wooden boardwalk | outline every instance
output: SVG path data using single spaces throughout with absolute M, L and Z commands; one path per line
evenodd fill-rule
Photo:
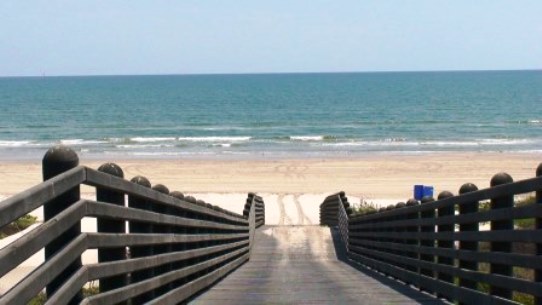
M 256 231 L 255 243 L 250 260 L 212 288 L 190 302 L 195 305 L 219 304 L 223 305 L 262 304 L 368 304 L 374 305 L 391 304 L 445 304 L 445 303 L 402 284 L 378 275 L 360 271 L 338 259 L 331 233 L 329 227 L 313 226 L 265 226 Z

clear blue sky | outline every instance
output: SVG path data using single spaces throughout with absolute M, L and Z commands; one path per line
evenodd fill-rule
M 365 0 L 272 0 L 266 1 L 182 0 L 0 0 L 0 76 L 18 75 L 172 74 L 355 71 L 542 69 L 542 0 Z

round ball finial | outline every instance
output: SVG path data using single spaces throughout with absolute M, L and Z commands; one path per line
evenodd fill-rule
M 184 194 L 182 192 L 176 191 L 174 191 L 170 193 L 171 196 L 176 198 L 179 199 L 184 199 Z
M 105 173 L 121 178 L 125 177 L 124 176 L 123 170 L 117 164 L 113 163 L 105 163 L 98 168 L 98 171 Z
M 136 176 L 130 180 L 131 182 L 142 186 L 150 188 L 151 186 L 151 185 L 150 181 L 146 178 L 142 176 Z
M 539 176 L 542 176 L 542 164 L 541 162 L 537 168 L 536 173 L 537 178 Z
M 490 185 L 491 187 L 504 184 L 511 183 L 513 182 L 513 179 L 509 174 L 502 172 L 493 176 L 490 182 Z
M 422 205 L 424 203 L 428 203 L 433 202 L 435 201 L 433 197 L 431 196 L 424 196 L 421 200 Z
M 161 184 L 157 184 L 153 186 L 152 189 L 161 193 L 168 194 L 169 194 L 169 190 L 165 185 Z
M 48 179 L 67 171 L 79 165 L 79 158 L 74 150 L 66 146 L 61 145 L 57 145 L 49 149 L 44 156 L 42 160 L 43 172 L 44 179 Z
M 410 199 L 406 202 L 406 206 L 414 206 L 419 204 L 419 202 L 415 199 Z
M 402 208 L 406 206 L 407 205 L 403 202 L 400 202 L 396 204 L 395 207 L 398 208 Z
M 477 186 L 472 183 L 466 183 L 462 185 L 459 191 L 460 194 L 463 194 L 476 191 L 478 190 Z
M 386 207 L 386 210 L 389 210 L 387 211 L 395 209 L 395 205 L 390 205 Z
M 453 197 L 453 193 L 452 193 L 448 191 L 442 191 L 438 196 L 438 200 L 441 200 L 446 198 Z

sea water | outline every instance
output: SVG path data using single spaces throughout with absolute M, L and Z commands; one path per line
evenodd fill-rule
M 324 73 L 304 74 L 218 75 L 108 76 L 0 78 L 0 159 L 38 159 L 49 147 L 59 144 L 68 145 L 86 157 L 150 158 L 251 157 L 314 157 L 352 156 L 371 153 L 417 153 L 471 151 L 512 152 L 542 152 L 542 71 L 491 71 L 483 72 Z

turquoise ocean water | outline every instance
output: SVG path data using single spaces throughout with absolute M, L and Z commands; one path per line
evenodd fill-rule
M 461 151 L 489 151 L 542 152 L 542 71 L 496 71 L 486 72 L 358 73 L 238 75 L 49 77 L 0 78 L 0 159 L 39 159 L 48 147 L 57 144 L 69 145 L 86 157 L 154 158 L 259 157 L 291 157 L 348 156 L 371 153 L 415 153 Z

